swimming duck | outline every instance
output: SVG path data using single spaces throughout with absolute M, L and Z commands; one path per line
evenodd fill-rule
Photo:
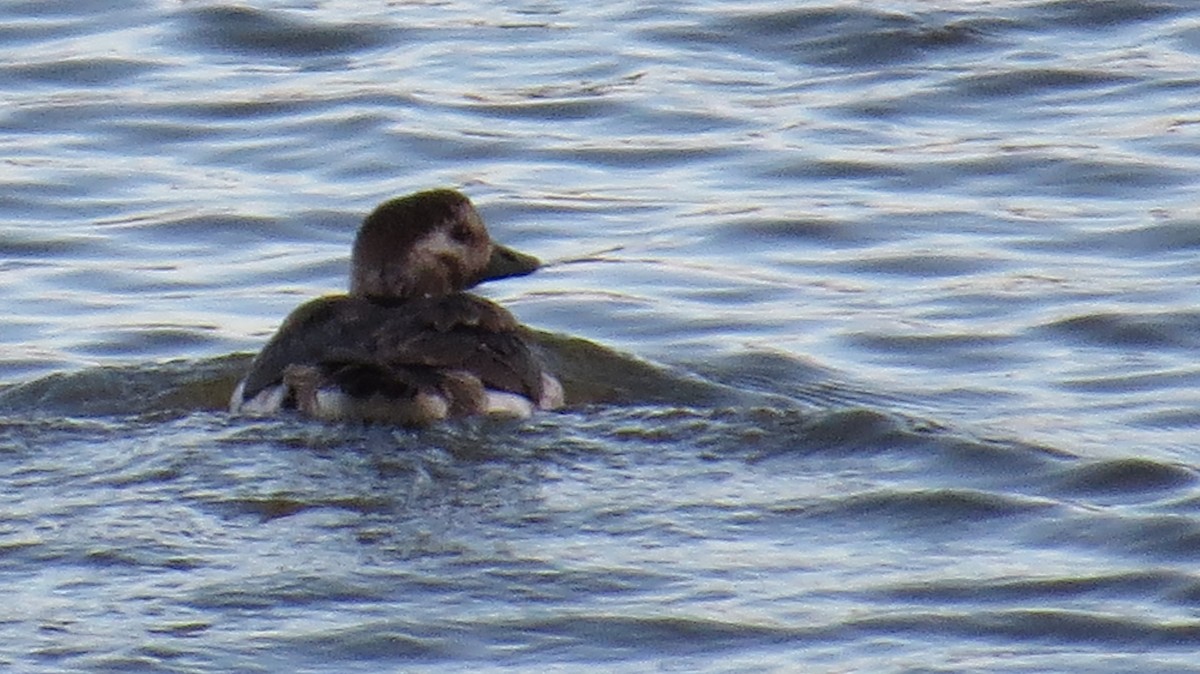
M 322 420 L 352 420 L 421 425 L 447 418 L 483 414 L 529 417 L 534 410 L 559 408 L 564 402 L 562 385 L 541 364 L 519 323 L 505 308 L 465 290 L 485 281 L 528 274 L 540 267 L 538 259 L 492 242 L 479 214 L 466 196 L 451 189 L 419 192 L 381 204 L 362 223 L 352 249 L 350 293 L 313 299 L 294 310 L 257 356 L 231 396 L 230 412 L 265 416 L 288 408 Z

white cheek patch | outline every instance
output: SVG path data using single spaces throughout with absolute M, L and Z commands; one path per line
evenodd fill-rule
M 470 252 L 461 244 L 451 239 L 447 232 L 442 229 L 436 229 L 415 242 L 411 250 L 406 257 L 409 268 L 414 270 L 423 269 L 435 269 L 441 264 L 440 260 L 447 257 L 464 261 Z
M 486 266 L 489 246 L 471 246 L 453 239 L 443 227 L 434 230 L 414 243 L 413 247 L 407 258 L 410 267 L 434 266 L 442 258 L 452 258 L 468 269 L 482 268 Z
M 443 229 L 439 228 L 418 240 L 413 249 L 424 255 L 438 256 L 447 254 L 456 255 L 461 255 L 462 245 L 452 240 L 448 233 Z

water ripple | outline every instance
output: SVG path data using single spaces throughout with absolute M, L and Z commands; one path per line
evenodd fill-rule
M 770 3 L 508 5 L 450 2 L 125 3 L 8 2 L 0 11 L 0 58 L 4 311 L 0 340 L 0 571 L 6 608 L 0 661 L 18 669 L 243 671 L 550 668 L 917 671 L 939 666 L 982 671 L 1195 671 L 1200 525 L 1196 227 L 1198 14 L 1192 4 L 1165 0 L 840 3 L 787 9 Z M 498 239 L 553 261 L 538 274 L 480 288 L 536 330 L 540 349 L 568 387 L 569 408 L 523 421 L 474 420 L 419 430 L 311 423 L 298 418 L 232 419 L 221 411 L 248 358 L 300 301 L 345 288 L 349 248 L 360 217 L 387 197 L 445 184 L 469 193 Z
M 289 61 L 298 58 L 313 58 L 356 53 L 385 45 L 401 39 L 401 31 L 382 25 L 350 24 L 337 26 L 305 19 L 299 15 L 276 10 L 266 10 L 237 6 L 214 6 L 183 10 L 178 16 L 181 23 L 179 33 L 195 45 L 227 56 L 241 54 Z

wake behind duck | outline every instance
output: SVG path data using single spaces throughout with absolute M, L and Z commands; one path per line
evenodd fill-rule
M 292 312 L 251 364 L 250 371 L 234 390 L 229 409 L 236 414 L 270 415 L 289 408 L 321 420 L 346 420 L 421 425 L 448 418 L 485 414 L 528 417 L 537 409 L 553 409 L 564 405 L 563 387 L 538 359 L 518 322 L 505 308 L 465 291 L 483 281 L 530 274 L 541 265 L 537 259 L 493 242 L 472 202 L 455 190 L 432 190 L 384 202 L 365 219 L 353 244 L 350 294 L 323 297 L 307 302 Z

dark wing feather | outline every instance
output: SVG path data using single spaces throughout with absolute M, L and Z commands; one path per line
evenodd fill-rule
M 476 376 L 488 388 L 518 393 L 536 401 L 540 399 L 542 391 L 541 366 L 518 332 L 493 333 L 471 328 L 458 327 L 442 332 L 425 332 L 407 339 L 401 347 L 389 354 L 389 363 L 418 364 L 438 369 L 466 371 Z
M 319 298 L 303 304 L 291 313 L 253 361 L 245 380 L 242 397 L 248 400 L 267 387 L 282 381 L 284 368 L 291 364 L 314 364 L 320 361 L 324 355 L 334 345 L 343 342 L 347 332 L 353 332 L 357 322 L 356 300 L 347 296 L 333 296 Z
M 510 313 L 488 300 L 462 292 L 446 296 L 414 299 L 390 305 L 352 296 L 332 296 L 312 300 L 292 312 L 250 366 L 242 396 L 247 400 L 268 386 L 281 382 L 287 365 L 320 365 L 328 377 L 352 395 L 376 393 L 396 394 L 425 386 L 438 370 L 468 371 L 489 388 L 522 394 L 537 402 L 542 392 L 541 366 L 523 337 L 522 330 Z
M 511 314 L 501 307 L 484 299 L 464 292 L 443 297 L 412 301 L 404 320 L 411 322 L 406 329 L 390 321 L 378 327 L 372 349 L 380 360 L 393 365 L 421 365 L 433 368 L 465 371 L 479 378 L 486 387 L 522 394 L 535 401 L 540 399 L 542 391 L 541 366 L 524 339 L 521 329 Z

